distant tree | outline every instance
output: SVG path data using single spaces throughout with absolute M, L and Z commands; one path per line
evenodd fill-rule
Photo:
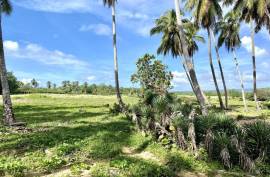
M 57 86 L 54 82 L 53 87 L 54 90 L 55 88 L 56 90 Z
M 52 85 L 51 81 L 48 81 L 47 84 L 47 88 L 50 89 L 51 89 Z
M 3 45 L 2 26 L 2 13 L 9 15 L 11 14 L 12 10 L 12 6 L 9 0 L 0 0 L 0 11 L 1 9 L 0 16 L 0 60 L 0 78 L 2 86 L 2 90 L 3 108 L 4 106 L 3 115 L 3 120 L 6 125 L 11 125 L 11 124 L 16 122 L 12 106 L 12 103 L 10 95 L 10 88 L 9 88 L 7 72 L 5 60 L 4 49 Z
M 143 57 L 139 58 L 136 65 L 137 65 L 137 72 L 131 76 L 131 81 L 134 83 L 139 83 L 141 86 L 143 92 L 147 90 L 151 90 L 152 91 L 159 94 L 166 94 L 168 90 L 168 89 L 172 88 L 171 81 L 173 77 L 171 73 L 172 72 L 167 71 L 167 66 L 163 65 L 161 61 L 160 60 L 156 60 L 155 56 L 147 54 L 146 53 Z
M 37 88 L 39 84 L 38 83 L 34 78 L 31 80 L 31 85 L 33 88 Z
M 83 93 L 86 94 L 87 94 L 88 84 L 87 82 L 84 82 L 83 87 Z
M 77 81 L 75 81 L 71 83 L 71 88 L 72 92 L 77 93 L 79 93 L 80 88 L 79 87 L 79 82 Z

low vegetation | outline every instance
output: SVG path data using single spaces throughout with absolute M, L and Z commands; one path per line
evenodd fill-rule
M 1 175 L 22 176 L 44 176 L 48 175 L 55 176 L 81 175 L 102 176 L 145 176 L 149 177 L 164 176 L 184 176 L 188 174 L 199 174 L 207 176 L 214 175 L 220 173 L 229 176 L 243 176 L 244 172 L 237 165 L 228 171 L 222 171 L 223 168 L 222 163 L 218 163 L 219 155 L 215 156 L 210 159 L 203 147 L 199 147 L 197 156 L 193 156 L 190 152 L 185 152 L 178 148 L 164 137 L 158 141 L 152 135 L 143 133 L 136 131 L 136 126 L 122 114 L 116 115 L 109 112 L 115 102 L 115 97 L 111 96 L 61 95 L 39 94 L 32 94 L 28 95 L 17 95 L 13 97 L 15 105 L 16 116 L 20 121 L 24 121 L 28 123 L 27 129 L 16 130 L 5 127 L 0 128 L 1 135 L 0 138 L 0 169 Z M 252 148 L 256 141 L 265 140 L 265 137 L 261 137 L 257 140 L 253 140 L 254 136 L 248 132 L 253 132 L 257 128 L 257 124 L 247 127 L 248 142 Z M 261 173 L 269 174 L 269 165 L 260 162 L 259 168 Z M 136 97 L 124 97 L 124 101 L 132 105 L 136 104 L 138 100 Z M 200 129 L 197 135 L 199 139 L 204 139 L 203 135 L 204 129 Z M 197 125 L 205 124 L 204 119 L 198 119 L 198 124 L 194 123 L 197 130 Z M 255 152 L 248 151 L 248 154 L 261 154 L 256 149 Z M 232 162 L 237 162 L 238 158 L 232 156 Z M 218 125 L 214 131 L 219 130 L 218 128 L 223 126 Z M 262 135 L 259 130 L 257 134 Z

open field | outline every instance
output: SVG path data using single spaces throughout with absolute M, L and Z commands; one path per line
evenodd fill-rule
M 222 172 L 222 167 L 214 162 L 206 162 L 203 160 L 197 160 L 187 153 L 174 149 L 167 149 L 162 145 L 151 140 L 151 137 L 135 131 L 135 127 L 125 116 L 119 115 L 118 116 L 109 114 L 109 105 L 113 104 L 115 100 L 114 96 L 59 95 L 39 94 L 32 94 L 28 95 L 19 95 L 13 96 L 14 105 L 16 116 L 20 121 L 27 122 L 29 131 L 16 131 L 0 126 L 0 175 L 25 176 L 107 176 L 132 176 L 137 177 L 176 176 L 215 176 L 220 173 L 224 176 L 242 176 L 244 174 L 235 169 L 231 172 Z M 254 104 L 250 102 L 251 112 L 247 113 L 242 112 L 241 103 L 239 100 L 231 100 L 233 110 L 228 113 L 235 116 L 242 115 L 247 118 L 262 117 L 262 113 L 255 112 Z M 124 97 L 125 102 L 132 104 L 136 102 L 138 98 L 132 97 Z M 264 110 L 263 115 L 270 115 L 270 110 Z M 215 102 L 215 98 L 211 98 L 211 101 Z

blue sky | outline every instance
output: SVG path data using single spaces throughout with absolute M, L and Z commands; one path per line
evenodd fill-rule
M 96 0 L 23 0 L 17 1 L 13 0 L 14 11 L 11 16 L 4 16 L 3 21 L 4 44 L 8 70 L 14 72 L 18 79 L 24 82 L 29 82 L 32 78 L 36 78 L 44 87 L 48 80 L 52 81 L 60 85 L 61 81 L 66 80 L 78 80 L 81 82 L 114 84 L 113 75 L 113 56 L 111 30 L 111 13 L 110 9 L 103 7 L 102 1 Z M 156 54 L 156 50 L 159 44 L 160 36 L 150 37 L 149 30 L 153 25 L 155 19 L 165 12 L 173 7 L 173 0 L 119 0 L 117 6 L 117 24 L 119 59 L 119 67 L 120 81 L 121 85 L 126 87 L 133 86 L 130 81 L 130 76 L 136 69 L 135 63 L 138 58 L 146 53 Z M 270 34 L 264 29 L 255 38 L 257 55 L 258 87 L 270 87 Z M 250 52 L 250 34 L 248 25 L 243 24 L 241 31 L 242 46 L 237 52 L 242 70 L 246 88 L 252 88 L 252 66 Z M 205 89 L 214 89 L 214 85 L 211 77 L 206 44 L 200 44 L 200 51 L 194 56 L 196 69 L 201 86 Z M 190 88 L 179 59 L 174 59 L 170 56 L 165 57 L 158 56 L 169 68 L 173 73 L 175 77 L 173 82 L 175 90 L 190 90 Z M 239 88 L 240 86 L 232 56 L 226 50 L 220 49 L 226 80 L 229 88 Z M 201 30 L 200 34 L 205 36 L 205 31 Z M 218 68 L 216 64 L 216 70 L 219 77 Z M 214 60 L 216 58 L 213 51 Z

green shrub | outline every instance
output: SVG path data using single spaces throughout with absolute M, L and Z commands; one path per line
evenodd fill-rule
M 265 122 L 266 121 L 257 121 L 257 122 L 245 125 L 244 128 L 246 135 L 245 140 L 246 138 L 246 146 L 248 153 L 254 159 L 261 158 L 259 159 L 265 160 L 269 162 L 270 158 L 270 124 Z
M 49 172 L 54 170 L 60 167 L 65 164 L 66 164 L 66 161 L 60 157 L 56 156 L 52 156 L 54 157 L 50 157 L 43 159 L 42 163 L 43 169 L 44 167 L 46 171 L 50 171 Z

